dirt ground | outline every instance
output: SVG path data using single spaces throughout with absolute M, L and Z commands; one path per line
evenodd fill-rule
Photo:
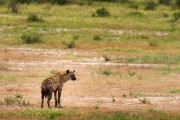
M 161 66 L 157 64 L 134 64 L 106 62 L 102 56 L 102 54 L 90 51 L 85 51 L 73 49 L 45 49 L 23 48 L 15 48 L 9 47 L 0 49 L 0 72 L 1 76 L 7 76 L 0 79 L 0 110 L 8 110 L 18 108 L 23 108 L 16 105 L 6 105 L 4 101 L 5 97 L 17 94 L 17 93 L 23 95 L 23 99 L 29 102 L 29 106 L 22 106 L 26 108 L 35 108 L 39 109 L 41 100 L 40 89 L 41 83 L 45 78 L 50 76 L 56 71 L 76 70 L 77 81 L 68 81 L 64 86 L 62 94 L 62 99 L 61 103 L 64 108 L 92 108 L 98 108 L 113 111 L 119 110 L 130 111 L 144 111 L 150 109 L 154 109 L 176 113 L 180 112 L 180 93 L 170 93 L 169 91 L 175 88 L 180 88 L 180 74 L 159 71 L 151 69 L 152 66 Z M 103 72 L 107 70 L 111 71 L 108 76 Z M 54 106 L 54 99 L 51 100 L 51 105 Z M 136 75 L 130 75 L 132 71 Z M 47 107 L 46 102 L 44 107 Z

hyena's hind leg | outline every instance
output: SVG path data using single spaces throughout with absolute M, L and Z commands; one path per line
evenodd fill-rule
M 47 99 L 48 97 L 47 103 L 49 108 L 51 108 L 50 103 L 50 101 L 52 97 L 52 93 L 50 94 L 48 94 Z
M 41 108 L 43 108 L 43 105 L 45 96 L 43 88 L 41 88 Z

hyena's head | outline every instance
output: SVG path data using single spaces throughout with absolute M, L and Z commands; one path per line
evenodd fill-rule
M 76 80 L 75 71 L 76 70 L 70 71 L 71 70 L 67 70 L 66 73 L 69 78 L 74 81 Z

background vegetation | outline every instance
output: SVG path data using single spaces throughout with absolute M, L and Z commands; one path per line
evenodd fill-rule
M 55 48 L 67 48 L 71 49 L 74 48 L 79 49 L 94 50 L 107 53 L 112 51 L 119 54 L 111 57 L 117 57 L 117 59 L 113 61 L 121 62 L 137 62 L 160 63 L 164 62 L 169 63 L 179 63 L 180 59 L 179 52 L 180 42 L 178 38 L 180 29 L 179 19 L 180 17 L 179 0 L 160 0 L 156 1 L 152 0 L 82 0 L 7 0 L 0 0 L 0 17 L 1 15 L 0 24 L 1 28 L 0 43 L 1 46 L 17 45 L 21 46 Z M 135 55 L 130 57 L 131 54 Z M 118 55 L 123 54 L 123 56 Z

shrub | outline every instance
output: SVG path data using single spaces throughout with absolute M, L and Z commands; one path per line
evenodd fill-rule
M 33 1 L 34 2 L 33 0 L 19 0 L 16 2 L 21 3 L 25 3 L 29 4 Z
M 174 14 L 173 12 L 173 17 L 172 22 L 177 22 L 175 21 L 179 20 L 180 16 L 180 12 L 175 12 Z
M 42 42 L 42 35 L 38 33 L 26 33 L 22 34 L 21 38 L 23 41 L 23 43 L 28 44 L 37 43 Z
M 132 71 L 128 71 L 128 75 L 131 77 L 132 77 L 137 74 L 135 73 L 137 72 Z
M 74 40 L 78 40 L 79 39 L 79 35 L 73 35 L 72 38 Z
M 28 22 L 43 22 L 45 21 L 41 18 L 43 17 L 40 17 L 35 14 L 30 14 L 27 19 Z
M 117 2 L 124 3 L 129 2 L 129 0 L 96 0 L 98 1 L 111 2 Z
M 6 1 L 2 0 L 0 0 L 0 6 L 2 6 L 6 4 Z
M 154 10 L 156 8 L 157 4 L 156 2 L 152 0 L 149 0 L 145 2 L 145 10 Z
M 102 17 L 106 17 L 110 16 L 110 14 L 108 10 L 106 8 L 102 7 L 103 8 L 97 9 L 96 13 L 93 13 L 92 17 L 96 17 L 97 16 Z
M 23 106 L 28 105 L 30 104 L 23 99 L 23 95 L 19 94 L 15 94 L 14 96 L 8 96 L 4 98 L 4 100 L 7 106 L 8 105 L 14 105 Z
M 132 16 L 143 17 L 143 14 L 140 12 L 136 11 L 135 12 L 131 12 L 127 15 L 129 16 Z
M 159 3 L 165 5 L 169 6 L 171 4 L 171 0 L 158 0 Z
M 176 4 L 180 9 L 180 0 L 176 0 Z
M 139 8 L 138 4 L 135 2 L 130 2 L 129 5 L 130 8 L 137 9 Z
M 149 46 L 153 47 L 157 46 L 157 41 L 150 41 L 149 44 Z
M 75 41 L 73 40 L 69 41 L 62 41 L 62 44 L 66 45 L 67 48 L 74 48 L 75 46 Z
M 139 101 L 144 104 L 150 104 L 150 100 L 149 102 L 144 96 L 144 98 L 140 98 Z
M 69 2 L 68 0 L 53 0 L 53 3 L 60 4 L 58 5 L 63 5 Z
M 8 6 L 11 10 L 11 12 L 16 13 L 18 12 L 17 7 L 17 1 L 15 0 L 12 0 L 8 1 Z
M 104 60 L 107 61 L 111 61 L 110 57 L 106 55 L 103 55 Z
M 112 74 L 110 70 L 111 69 L 107 69 L 102 72 L 104 75 L 111 75 Z
M 93 38 L 93 40 L 98 41 L 102 40 L 100 39 L 102 38 L 98 35 L 94 35 Z

